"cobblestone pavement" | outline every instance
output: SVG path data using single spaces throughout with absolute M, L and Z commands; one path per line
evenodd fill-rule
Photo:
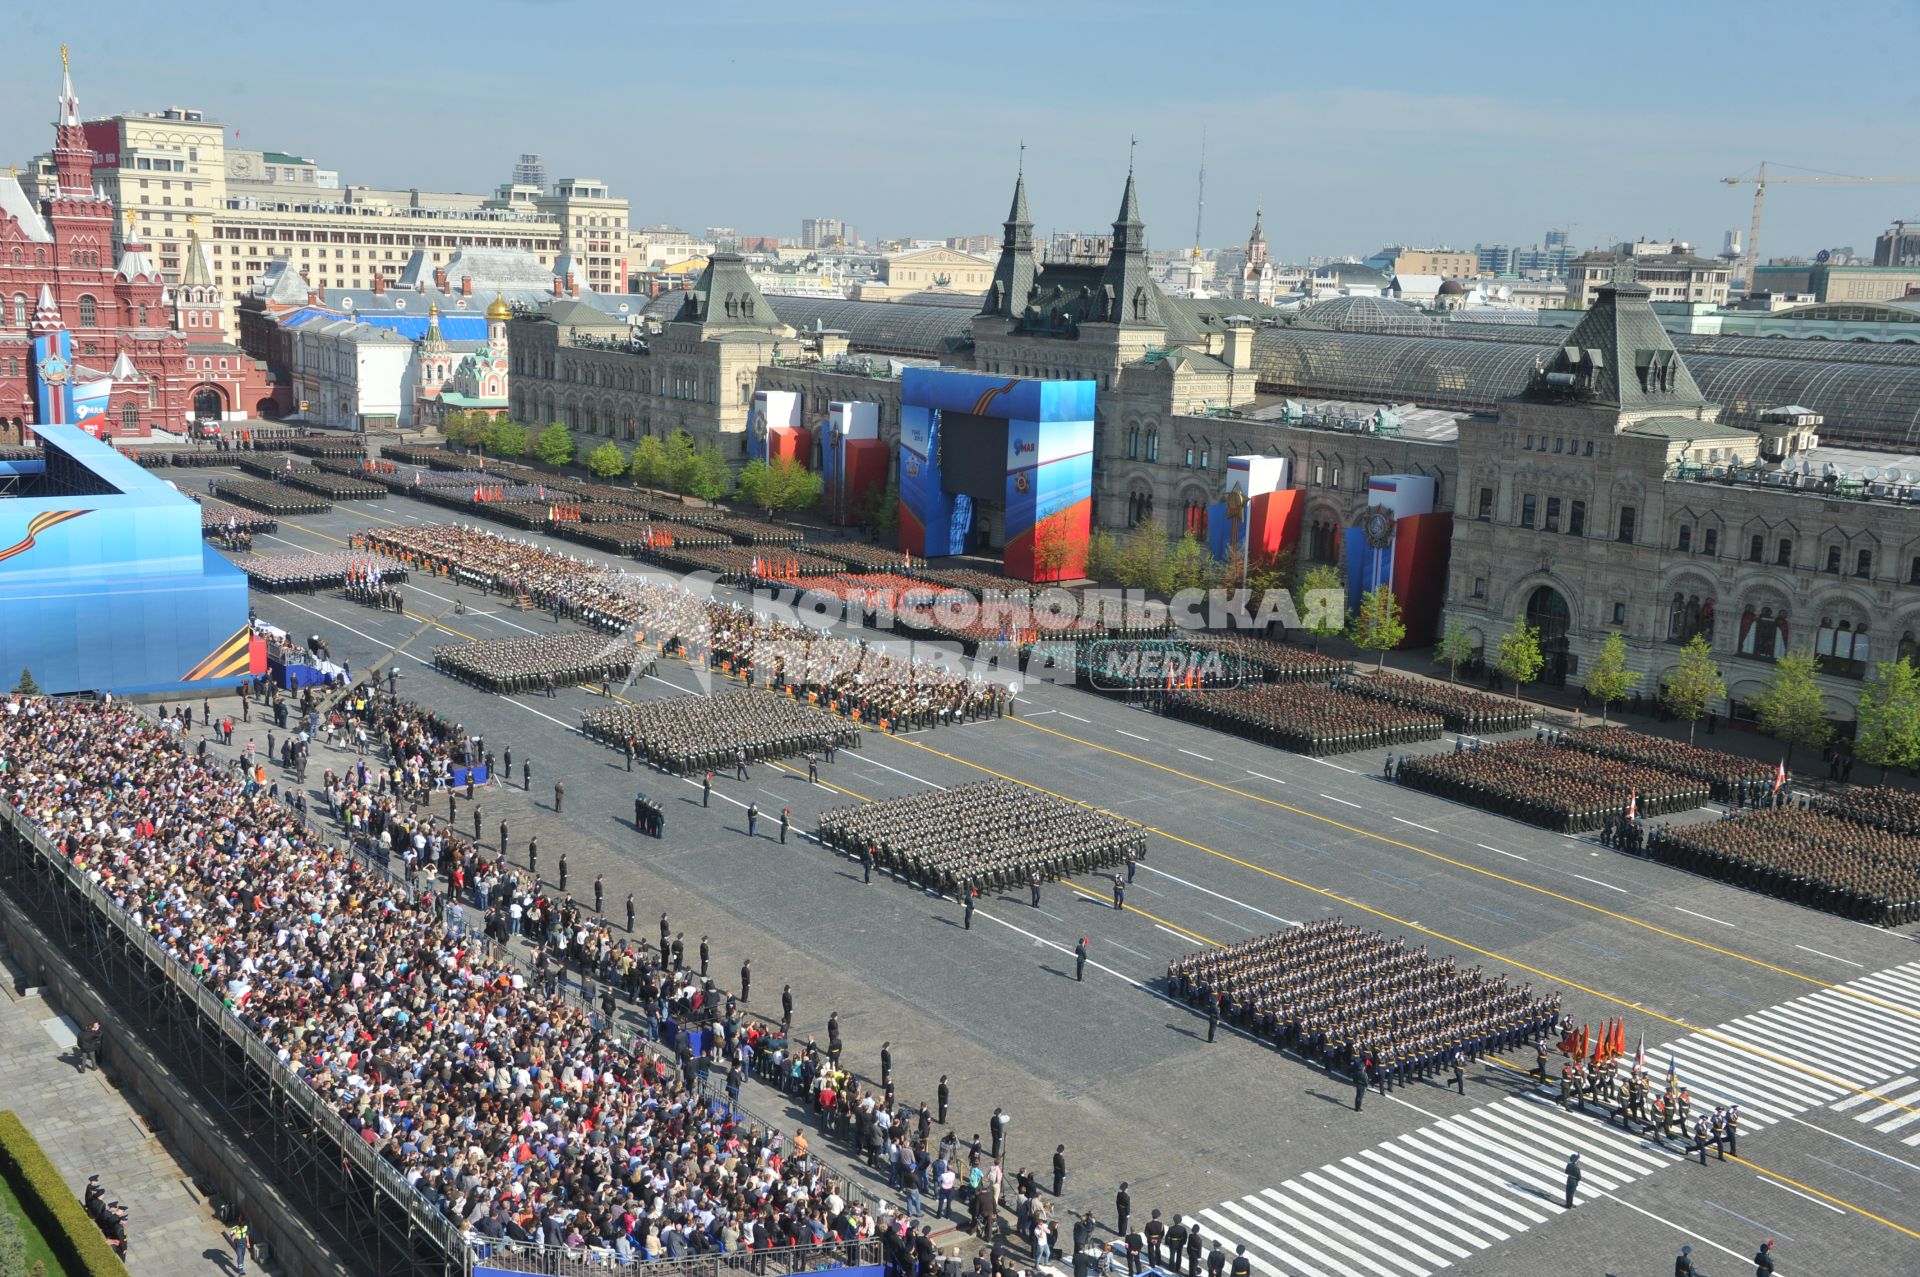
M 16 968 L 6 967 L 0 975 L 0 1103 L 18 1114 L 78 1198 L 92 1172 L 101 1174 L 108 1197 L 131 1207 L 128 1270 L 136 1277 L 181 1277 L 231 1271 L 231 1259 L 211 1210 L 171 1151 L 165 1133 L 153 1131 L 130 1096 L 115 1088 L 105 1071 L 79 1072 L 74 1065 L 76 1024 L 38 990 L 20 995 Z

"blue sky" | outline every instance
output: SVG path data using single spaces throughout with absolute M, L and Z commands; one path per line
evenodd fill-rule
M 71 43 L 83 112 L 197 105 L 241 132 L 239 144 L 308 153 L 352 183 L 482 191 L 505 179 L 518 152 L 541 151 L 552 174 L 599 176 L 632 200 L 634 219 L 794 236 L 805 215 L 843 216 L 871 236 L 940 236 L 998 229 L 1022 137 L 1037 229 L 1099 229 L 1114 217 L 1132 135 L 1150 243 L 1167 249 L 1192 242 L 1201 130 L 1208 135 L 1205 243 L 1243 240 L 1258 200 L 1277 254 L 1368 252 L 1385 242 L 1535 242 L 1549 226 L 1571 224 L 1576 243 L 1675 235 L 1717 250 L 1723 230 L 1748 225 L 1752 189 L 1717 183 L 1764 160 L 1838 173 L 1920 176 L 1920 84 L 1907 64 L 1920 39 L 1915 0 L 1873 0 L 1833 7 L 1786 3 L 1447 4 L 988 2 L 668 5 L 540 0 L 199 4 L 200 23 L 154 22 L 152 7 L 99 0 L 77 8 L 15 7 L 8 17 L 9 75 L 0 79 L 0 157 L 20 160 L 48 146 L 61 40 Z M 1893 217 L 1920 217 L 1919 186 L 1771 189 L 1763 253 L 1805 252 L 1848 244 L 1865 251 Z

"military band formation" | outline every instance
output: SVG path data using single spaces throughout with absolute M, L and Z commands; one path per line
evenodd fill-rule
M 1026 888 L 1038 897 L 1039 883 L 1136 863 L 1145 857 L 1145 830 L 1130 822 L 999 779 L 822 812 L 817 830 L 822 843 L 922 887 L 970 899 L 972 892 Z
M 406 581 L 406 572 L 400 564 L 380 556 L 350 551 L 322 551 L 276 555 L 243 555 L 235 560 L 236 565 L 245 573 L 252 587 L 270 592 L 309 592 L 355 584 L 388 585 Z

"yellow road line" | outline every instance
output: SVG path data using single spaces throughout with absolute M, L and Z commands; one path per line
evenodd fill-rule
M 1920 1232 L 1892 1221 L 1880 1215 L 1782 1174 L 1735 1155 L 1729 1155 L 1728 1159 L 1747 1167 L 1764 1176 L 1801 1190 L 1836 1206 L 1860 1215 L 1915 1239 L 1920 1241 Z
M 1821 979 L 1808 974 L 1689 936 L 1547 887 L 1541 886 L 1413 844 L 1397 837 L 1369 830 L 1262 795 L 1203 777 L 1161 763 L 1021 719 L 1013 719 L 1023 726 L 1154 768 L 1168 774 L 1285 811 L 1509 885 L 1554 899 L 1707 951 L 1823 988 L 1835 989 L 1844 994 L 1913 1019 L 1920 1019 L 1920 1012 Z
M 1712 1040 L 1859 1095 L 1912 1112 L 1919 1111 L 1812 1066 L 1741 1041 L 1726 1034 L 1648 1009 L 1638 1004 L 1401 917 L 1158 828 L 1142 823 L 1141 827 L 1147 831 L 1356 910 L 1564 986 Z M 947 759 L 958 764 L 1091 810 L 1104 811 L 1092 804 L 903 737 L 891 736 L 893 740 Z

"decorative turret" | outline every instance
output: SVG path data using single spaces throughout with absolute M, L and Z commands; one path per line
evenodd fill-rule
M 507 326 L 512 316 L 512 310 L 504 300 L 503 293 L 497 292 L 494 300 L 488 307 L 485 313 L 488 335 L 487 341 L 489 352 L 497 357 L 503 357 L 507 349 Z
M 1000 256 L 982 313 L 1015 318 L 1020 314 L 1034 285 L 1036 271 L 1032 230 L 1024 187 L 1023 165 L 1016 178 L 1016 184 L 1007 220 L 1003 223 L 1004 233 Z
M 197 216 L 189 216 L 189 236 L 184 250 L 185 256 L 180 284 L 173 292 L 177 327 L 193 338 L 219 339 L 221 332 L 219 314 L 221 302 L 204 245 L 197 232 Z
M 1129 326 L 1164 328 L 1157 289 L 1151 280 L 1144 227 L 1140 214 L 1133 171 L 1130 163 L 1119 214 L 1113 225 L 1112 249 L 1102 279 L 1105 321 Z
M 61 195 L 91 198 L 94 194 L 92 175 L 92 150 L 86 139 L 78 114 L 77 100 L 72 85 L 67 47 L 62 44 L 61 53 L 63 83 L 57 109 L 54 155 L 58 188 Z
M 36 334 L 50 333 L 65 329 L 65 325 L 50 287 L 46 284 L 42 284 L 31 322 L 31 331 Z

